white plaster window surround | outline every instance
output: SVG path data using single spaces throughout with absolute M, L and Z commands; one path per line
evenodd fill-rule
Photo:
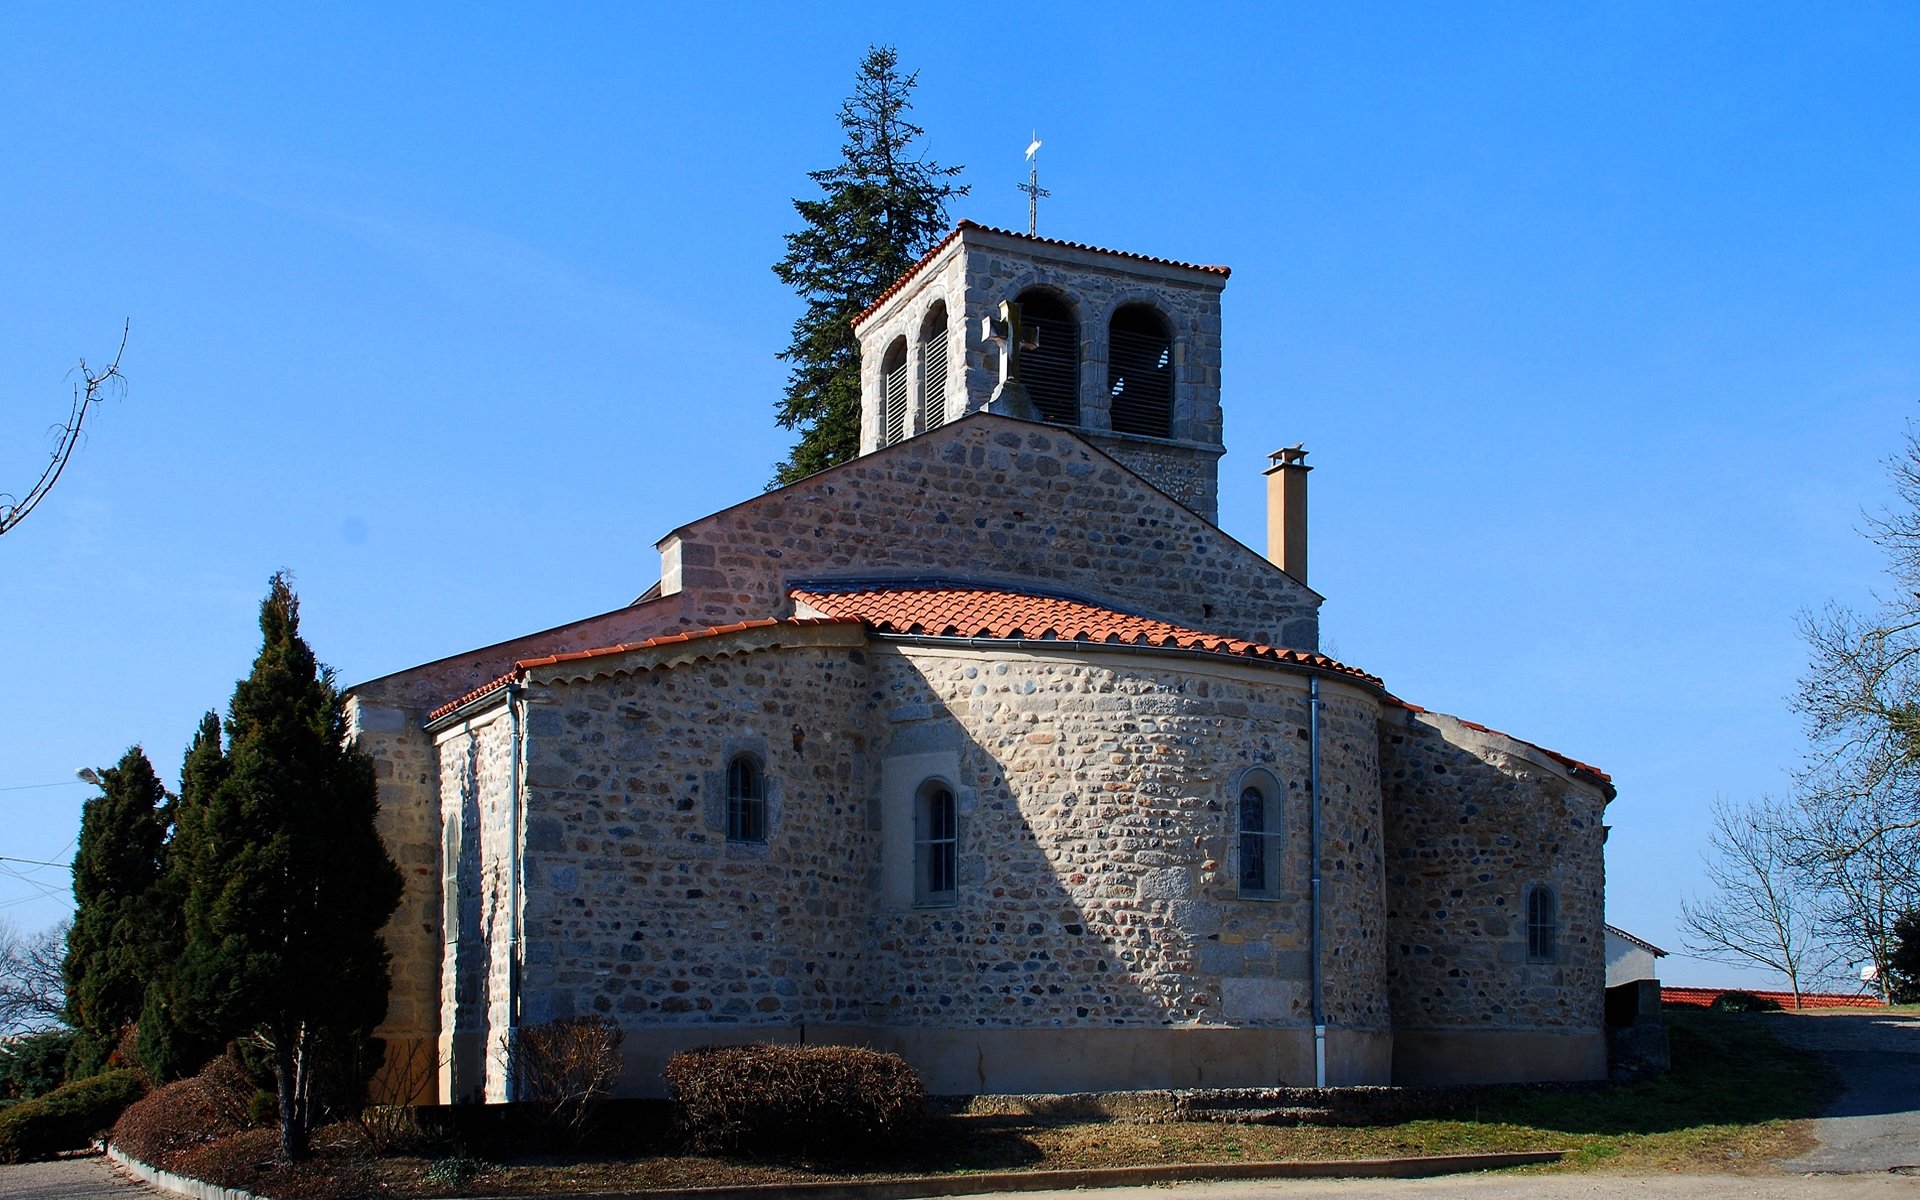
M 1557 961 L 1558 906 L 1557 897 L 1551 887 L 1537 883 L 1529 886 L 1526 893 L 1526 906 L 1527 962 L 1532 963 L 1552 963 Z
M 717 767 L 704 773 L 701 783 L 703 791 L 701 810 L 703 826 L 723 844 L 728 857 L 764 858 L 781 827 L 783 792 L 778 775 L 773 770 L 764 740 L 752 734 L 744 734 L 728 739 Z M 750 761 L 759 781 L 761 818 L 758 839 L 735 838 L 730 790 L 735 775 L 734 764 L 740 760 Z
M 922 795 L 929 783 L 945 787 L 953 797 L 954 867 L 959 868 L 959 848 L 965 844 L 972 795 L 955 785 L 960 776 L 959 752 L 949 750 L 890 755 L 881 763 L 880 818 L 882 855 L 881 870 L 881 894 L 886 905 L 897 910 L 958 905 L 960 897 L 957 874 L 948 899 L 928 902 L 920 898 L 923 886 L 918 831 Z
M 1235 787 L 1233 803 L 1230 808 L 1235 830 L 1232 861 L 1240 898 L 1256 900 L 1282 899 L 1282 854 L 1285 842 L 1284 829 L 1283 789 L 1271 771 L 1261 766 L 1244 772 Z

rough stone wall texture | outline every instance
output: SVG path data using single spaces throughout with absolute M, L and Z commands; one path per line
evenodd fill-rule
M 1093 431 L 1110 430 L 1109 327 L 1114 313 L 1124 305 L 1146 304 L 1165 317 L 1172 335 L 1175 382 L 1171 439 L 1213 449 L 1213 455 L 1157 456 L 1131 449 L 1116 456 L 1155 467 L 1154 482 L 1210 521 L 1217 520 L 1217 456 L 1222 445 L 1221 390 L 1221 276 L 1114 255 L 1075 250 L 979 230 L 966 230 L 946 251 L 871 315 L 859 330 L 862 352 L 862 453 L 883 446 L 882 366 L 888 347 L 903 337 L 908 345 L 912 397 L 909 433 L 927 429 L 921 392 L 920 341 L 927 313 L 939 304 L 948 310 L 948 410 L 953 417 L 986 408 L 999 379 L 998 348 L 983 336 L 982 320 L 1029 288 L 1048 289 L 1066 300 L 1079 322 L 1080 427 Z
M 1464 728 L 1455 720 L 1389 710 L 1379 729 L 1385 814 L 1390 996 L 1395 1027 L 1596 1030 L 1603 1024 L 1604 962 L 1603 816 L 1606 797 L 1597 786 L 1570 778 L 1565 768 L 1505 736 Z M 1559 923 L 1556 962 L 1528 963 L 1525 891 L 1535 882 L 1551 887 L 1557 896 Z
M 404 885 L 401 900 L 383 933 L 392 957 L 392 980 L 387 1013 L 378 1033 L 394 1042 L 432 1041 L 438 1037 L 438 976 L 441 947 L 440 858 L 435 750 L 412 713 L 374 703 L 364 696 L 351 695 L 346 702 L 350 736 L 373 760 L 379 799 L 377 826 L 389 853 L 401 870 Z
M 631 1025 L 817 1024 L 860 1020 L 863 1008 L 868 799 L 864 738 L 869 699 L 863 651 L 841 647 L 770 650 L 613 678 L 527 688 L 523 1023 L 598 1011 Z M 724 778 L 729 758 L 744 751 L 762 760 L 769 787 L 768 838 L 764 844 L 731 843 L 724 838 Z
M 1212 520 L 1217 518 L 1218 492 L 1217 462 L 1220 451 L 1116 433 L 1090 433 L 1086 435 L 1090 442 L 1187 508 Z
M 943 652 L 910 646 L 876 653 L 876 690 L 887 706 L 876 752 L 950 745 L 959 749 L 961 836 L 957 904 L 944 909 L 882 904 L 876 920 L 874 1023 L 937 1026 L 1301 1025 L 1309 1020 L 1306 686 L 1298 677 L 1114 655 Z M 1386 1028 L 1374 700 L 1351 689 L 1330 686 L 1322 747 L 1329 1008 L 1337 1025 Z M 1283 900 L 1247 900 L 1237 895 L 1235 798 L 1244 772 L 1264 765 L 1286 789 Z
M 515 846 L 513 820 L 511 714 L 504 706 L 441 732 L 438 741 L 443 856 L 443 888 L 444 938 L 440 990 L 440 1028 L 448 1074 L 447 1092 L 455 1100 L 477 1098 L 498 1101 L 506 1099 L 505 1033 L 511 1026 L 514 932 L 511 895 Z
M 685 611 L 700 624 L 721 624 L 784 611 L 791 581 L 805 579 L 956 576 L 1074 591 L 1132 611 L 1211 632 L 1300 649 L 1317 647 L 1319 597 L 1188 509 L 1163 497 L 1070 431 L 978 413 L 956 424 L 854 461 L 682 527 L 665 542 L 664 590 L 686 593 Z

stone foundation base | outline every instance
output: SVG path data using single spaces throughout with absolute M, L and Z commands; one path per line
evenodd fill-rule
M 1111 1029 L 915 1029 L 861 1026 L 764 1026 L 721 1028 L 706 1026 L 685 1028 L 629 1028 L 623 1048 L 625 1070 L 619 1095 L 652 1098 L 666 1094 L 662 1070 L 673 1053 L 706 1045 L 760 1042 L 858 1045 L 898 1054 L 914 1067 L 932 1095 L 1045 1094 L 1158 1089 L 1311 1086 L 1314 1081 L 1314 1048 L 1311 1028 L 1257 1029 L 1211 1028 Z M 1393 1042 L 1389 1033 L 1335 1028 L 1327 1036 L 1328 1080 L 1333 1086 L 1380 1085 L 1389 1082 Z
M 1391 1082 L 1398 1086 L 1431 1086 L 1502 1083 L 1598 1080 L 1607 1078 L 1607 1043 L 1603 1029 L 1560 1031 L 1524 1030 L 1396 1030 L 1393 1035 Z

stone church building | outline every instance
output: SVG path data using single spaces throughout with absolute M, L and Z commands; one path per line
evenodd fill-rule
M 857 320 L 865 387 L 859 458 L 666 532 L 659 581 L 630 606 L 381 677 L 350 690 L 353 733 L 378 764 L 384 834 L 409 883 L 388 935 L 394 958 L 389 1054 L 431 1066 L 423 1100 L 511 1100 L 508 1052 L 522 1028 L 573 1014 L 605 1014 L 624 1026 L 628 1093 L 659 1095 L 663 1061 L 681 1048 L 740 1040 L 847 1042 L 899 1052 L 937 1093 L 1585 1079 L 1605 1076 L 1603 860 L 1608 776 L 1560 753 L 1400 700 L 1376 677 L 1317 653 L 1320 595 L 1307 586 L 1304 452 L 1274 455 L 1266 557 L 1216 527 L 1223 431 L 1220 300 L 1228 271 L 961 224 Z

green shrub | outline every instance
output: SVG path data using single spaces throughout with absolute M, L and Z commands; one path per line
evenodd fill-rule
M 1741 990 L 1732 990 L 1721 993 L 1710 1005 L 1710 1012 L 1745 1013 L 1779 1011 L 1780 1005 L 1774 1000 Z
M 829 1145 L 870 1143 L 909 1132 L 925 1114 L 925 1091 L 915 1073 L 897 1056 L 854 1047 L 755 1045 L 704 1048 L 675 1055 L 664 1071 L 674 1099 L 679 1128 L 694 1150 L 758 1153 L 806 1152 Z
M 68 1055 L 75 1041 L 74 1031 L 67 1029 L 48 1029 L 0 1041 L 0 1100 L 14 1101 L 31 1099 L 50 1093 L 64 1082 Z
M 16 1163 L 49 1159 L 62 1151 L 86 1148 L 92 1138 L 112 1125 L 121 1112 L 147 1092 L 149 1085 L 144 1073 L 132 1070 L 117 1070 L 68 1083 L 39 1098 L 20 1102 L 0 1114 L 0 1162 Z
M 195 1076 L 162 1086 L 126 1108 L 112 1128 L 111 1142 L 130 1157 L 150 1165 L 167 1166 L 169 1156 L 245 1129 L 254 1123 L 250 1112 L 259 1093 L 255 1081 L 237 1059 L 230 1055 L 214 1059 Z

